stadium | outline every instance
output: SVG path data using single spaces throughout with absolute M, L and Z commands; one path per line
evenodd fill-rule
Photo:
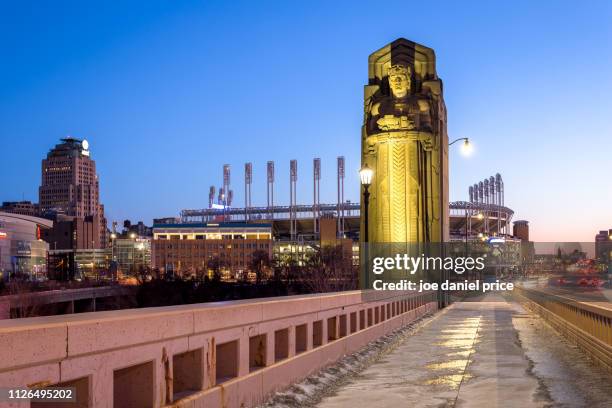
M 226 222 L 268 223 L 272 225 L 273 236 L 276 241 L 293 242 L 315 242 L 319 240 L 321 218 L 334 218 L 336 222 L 336 234 L 339 239 L 351 239 L 355 242 L 359 242 L 360 216 L 360 204 L 344 200 L 344 157 L 337 157 L 337 201 L 333 203 L 321 203 L 319 197 L 319 187 L 321 176 L 320 159 L 313 159 L 313 199 L 311 204 L 297 204 L 295 198 L 297 183 L 297 162 L 292 159 L 290 167 L 290 205 L 274 205 L 274 162 L 267 162 L 267 206 L 251 206 L 252 164 L 246 162 L 244 176 L 245 207 L 233 207 L 233 191 L 230 186 L 230 165 L 223 165 L 223 186 L 218 191 L 211 185 L 209 192 L 208 208 L 200 209 L 186 209 L 181 211 L 180 223 L 203 223 Z M 513 240 L 511 226 L 514 211 L 504 204 L 504 181 L 499 173 L 474 184 L 468 188 L 469 201 L 449 202 L 449 235 L 451 241 L 471 241 L 491 237 L 496 237 Z

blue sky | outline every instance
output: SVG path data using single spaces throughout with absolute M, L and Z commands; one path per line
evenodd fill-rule
M 469 136 L 474 141 L 477 153 L 467 161 L 455 150 L 451 156 L 451 200 L 467 199 L 467 186 L 499 171 L 505 179 L 507 204 L 515 210 L 517 218 L 530 219 L 533 238 L 540 240 L 591 241 L 597 230 L 612 227 L 612 127 L 610 120 L 612 109 L 612 7 L 609 2 L 518 1 L 508 2 L 391 2 L 229 2 L 197 1 L 87 2 L 74 1 L 0 2 L 0 200 L 36 199 L 40 176 L 40 161 L 61 136 L 88 138 L 101 180 L 101 195 L 109 220 L 142 220 L 149 224 L 152 218 L 177 215 L 182 208 L 205 208 L 210 184 L 221 185 L 222 164 L 232 164 L 236 203 L 243 205 L 243 164 L 252 160 L 254 168 L 253 203 L 265 204 L 265 161 L 276 160 L 278 201 L 288 203 L 289 159 L 299 159 L 298 202 L 311 201 L 312 157 L 322 157 L 322 201 L 335 201 L 335 157 L 343 154 L 347 161 L 346 199 L 357 200 L 363 86 L 367 80 L 367 55 L 400 36 L 436 49 L 438 74 L 443 78 L 450 138 Z

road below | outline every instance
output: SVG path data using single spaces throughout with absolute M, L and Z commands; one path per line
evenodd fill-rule
M 518 284 L 528 289 L 533 289 L 545 293 L 562 296 L 576 301 L 596 303 L 599 307 L 612 308 L 612 289 L 601 287 L 592 287 L 561 285 L 556 286 L 550 285 L 546 282 L 532 281 L 519 282 Z

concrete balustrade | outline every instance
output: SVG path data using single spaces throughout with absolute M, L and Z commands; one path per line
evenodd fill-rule
M 370 292 L 367 303 L 359 290 L 341 293 L 274 298 L 57 316 L 0 321 L 0 387 L 33 387 L 41 385 L 60 385 L 76 387 L 78 403 L 62 405 L 68 407 L 158 407 L 165 406 L 188 407 L 247 407 L 257 405 L 272 393 L 284 388 L 363 346 L 437 308 L 436 293 Z M 41 403 L 31 403 L 31 407 L 48 406 Z M 0 403 L 2 407 L 27 405 L 12 405 Z
M 550 323 L 558 330 L 584 350 L 593 358 L 610 371 L 612 371 L 612 308 L 609 302 L 583 302 L 562 296 L 525 288 L 517 287 L 514 292 L 528 303 L 528 308 L 536 312 Z
M 10 319 L 11 315 L 16 316 L 21 316 L 44 315 L 50 312 L 55 313 L 67 314 L 89 312 L 95 312 L 97 310 L 97 302 L 112 300 L 118 301 L 135 295 L 136 291 L 136 287 L 113 285 L 115 286 L 106 286 L 86 288 L 54 290 L 24 293 L 0 297 L 0 319 Z M 45 309 L 54 306 L 50 311 Z

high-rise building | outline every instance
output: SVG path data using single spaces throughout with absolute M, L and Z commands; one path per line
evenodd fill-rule
M 106 220 L 104 216 L 104 209 L 99 198 L 99 182 L 94 160 L 90 157 L 89 145 L 87 141 L 69 137 L 64 139 L 52 149 L 48 153 L 46 158 L 42 160 L 42 183 L 39 189 L 39 201 L 40 211 L 44 214 L 52 213 L 70 216 L 80 219 L 90 218 L 96 220 L 98 232 L 94 233 L 96 237 L 91 245 L 95 248 L 102 248 L 106 246 Z

